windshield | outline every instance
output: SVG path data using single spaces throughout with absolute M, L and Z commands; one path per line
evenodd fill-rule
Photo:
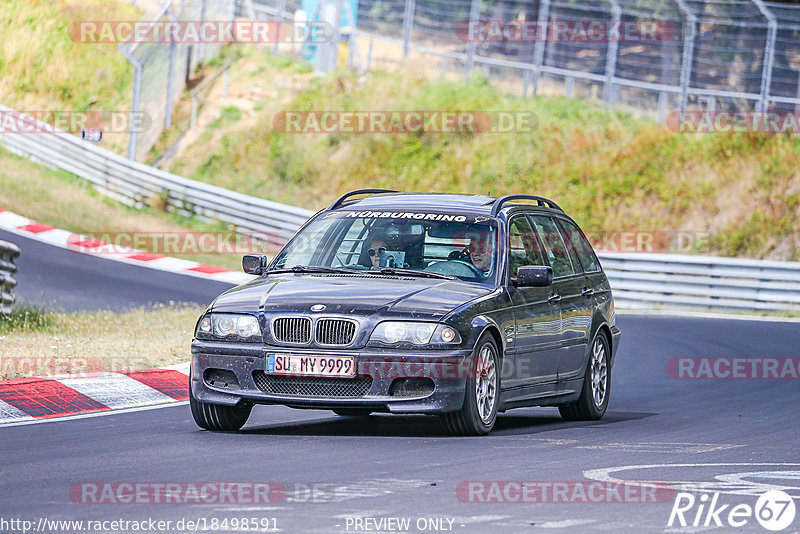
M 496 276 L 497 236 L 496 223 L 487 217 L 447 213 L 419 212 L 357 212 L 338 211 L 324 213 L 310 223 L 282 250 L 273 263 L 272 269 L 285 269 L 297 266 L 335 268 L 366 271 L 410 270 L 402 274 L 426 273 L 452 276 L 467 281 L 493 284 Z

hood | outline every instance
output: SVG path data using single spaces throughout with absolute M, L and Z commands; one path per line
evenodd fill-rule
M 263 277 L 225 292 L 213 302 L 212 310 L 218 312 L 245 312 L 256 313 L 262 310 L 268 314 L 287 312 L 310 313 L 311 306 L 321 304 L 326 306 L 324 313 L 363 316 L 378 314 L 422 320 L 439 320 L 454 308 L 490 292 L 493 287 L 456 280 L 446 280 L 397 276 L 302 274 L 287 273 Z

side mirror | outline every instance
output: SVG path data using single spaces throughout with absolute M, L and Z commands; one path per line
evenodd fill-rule
M 551 285 L 553 280 L 553 271 L 552 267 L 546 266 L 523 266 L 518 268 L 515 284 L 520 287 L 546 287 Z
M 259 275 L 263 274 L 267 265 L 267 257 L 263 255 L 243 255 L 242 261 L 243 271 L 248 274 Z

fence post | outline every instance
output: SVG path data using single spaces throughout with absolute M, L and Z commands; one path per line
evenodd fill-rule
M 403 57 L 407 59 L 409 52 L 410 37 L 414 22 L 415 8 L 415 0 L 405 0 L 405 6 L 403 24 Z
M 327 72 L 330 72 L 336 69 L 338 62 L 338 56 L 341 39 L 341 14 L 343 6 L 343 0 L 336 0 L 335 5 L 336 11 L 334 19 L 334 38 L 332 54 L 332 59 L 331 57 L 332 64 Z
M 550 0 L 541 0 L 539 8 L 537 21 L 539 29 L 540 37 L 536 42 L 534 48 L 534 63 L 536 67 L 533 80 L 533 94 L 537 94 L 539 81 L 541 76 L 541 69 L 543 65 L 546 44 L 549 33 L 549 22 Z
M 171 128 L 171 118 L 173 111 L 173 106 L 174 76 L 177 51 L 177 43 L 175 42 L 174 35 L 171 35 L 170 39 L 169 64 L 168 68 L 167 91 L 165 107 L 165 129 Z M 170 22 L 177 22 L 178 18 L 173 14 L 168 11 L 166 12 Z
M 606 80 L 604 86 L 604 100 L 605 104 L 616 103 L 616 92 L 614 88 L 613 81 L 615 75 L 618 47 L 618 38 L 609 38 L 607 49 L 605 71 Z M 612 7 L 612 27 L 619 29 L 621 17 L 621 8 L 617 0 L 610 0 Z
M 248 16 L 251 20 L 252 21 L 256 19 L 256 16 L 252 0 L 243 0 L 244 6 Z
M 206 48 L 204 43 L 200 39 L 197 45 L 197 53 L 198 61 L 195 63 L 205 63 L 206 57 L 205 59 Z M 202 26 L 206 22 L 207 6 L 207 0 L 201 0 L 201 5 L 200 22 Z
M 468 81 L 472 65 L 475 52 L 475 42 L 468 37 L 467 42 L 466 58 L 464 72 L 465 80 Z M 472 28 L 475 23 L 480 19 L 480 8 L 481 0 L 471 0 L 469 20 L 469 28 Z
M 667 96 L 668 98 L 667 92 L 661 91 L 658 94 L 658 103 L 657 112 L 658 122 L 661 123 L 665 122 L 666 118 L 667 108 Z
M 765 113 L 768 108 L 769 95 L 771 86 L 772 75 L 774 60 L 774 53 L 777 29 L 777 22 L 775 17 L 771 11 L 766 7 L 762 0 L 753 0 L 758 8 L 768 21 L 768 28 L 763 59 L 759 107 L 761 112 Z
M 279 50 L 279 41 L 280 33 L 282 26 L 282 21 L 286 7 L 286 0 L 279 0 L 277 9 L 278 13 L 276 19 L 277 22 L 276 27 L 276 36 L 274 46 L 273 53 L 277 54 Z M 294 36 L 290 36 L 290 40 L 293 40 Z M 293 34 L 294 32 L 294 27 L 292 26 Z
M 133 93 L 131 111 L 131 123 L 133 123 L 133 118 L 139 115 L 140 110 L 140 106 L 142 78 L 142 62 L 123 44 L 119 45 L 119 50 L 123 53 L 134 68 Z M 137 140 L 138 132 L 132 127 L 129 133 L 128 158 L 132 160 L 136 160 Z
M 680 87 L 681 91 L 680 108 L 681 113 L 685 112 L 688 104 L 688 92 L 691 81 L 691 73 L 696 34 L 696 24 L 697 20 L 694 13 L 683 0 L 676 0 L 678 5 L 685 15 L 687 28 L 684 29 L 682 58 L 680 78 Z

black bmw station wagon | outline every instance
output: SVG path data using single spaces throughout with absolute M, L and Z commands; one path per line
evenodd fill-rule
M 592 248 L 577 225 L 552 200 L 522 194 L 499 197 L 422 193 L 408 194 L 382 190 L 358 190 L 345 195 L 310 219 L 270 262 L 263 256 L 244 256 L 243 268 L 258 277 L 217 297 L 197 322 L 192 348 L 190 406 L 197 425 L 209 430 L 236 430 L 244 426 L 254 404 L 280 404 L 295 408 L 329 409 L 342 416 L 365 416 L 374 412 L 439 415 L 448 431 L 468 436 L 490 433 L 499 412 L 523 406 L 557 406 L 564 419 L 593 420 L 603 417 L 609 401 L 612 366 L 620 338 L 610 285 Z

